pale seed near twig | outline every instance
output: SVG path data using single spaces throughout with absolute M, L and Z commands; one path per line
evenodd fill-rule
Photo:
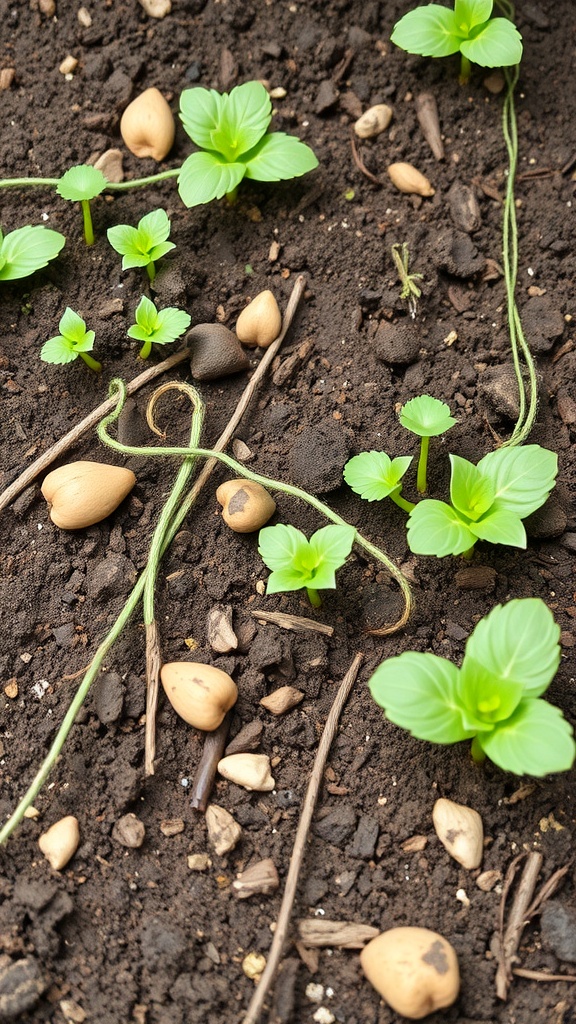
M 235 683 L 228 674 L 213 666 L 192 662 L 172 662 L 162 666 L 160 677 L 165 692 L 175 711 L 189 724 L 199 729 L 210 732 L 216 730 L 223 720 L 228 710 L 236 703 L 238 692 Z
M 387 128 L 392 118 L 393 114 L 392 108 L 385 104 L 377 104 L 364 112 L 357 120 L 354 125 L 354 132 L 360 138 L 368 138 L 376 136 Z
M 240 342 L 246 345 L 267 348 L 277 337 L 281 329 L 282 319 L 276 298 L 270 290 L 264 290 L 256 296 L 241 312 L 236 323 L 236 334 Z
M 276 510 L 276 504 L 267 490 L 259 483 L 243 479 L 227 480 L 219 486 L 216 492 L 217 501 L 222 505 L 222 517 L 226 524 L 234 531 L 240 533 L 248 533 L 257 531 L 266 524 Z
M 209 841 L 218 856 L 223 856 L 234 848 L 240 840 L 242 833 L 241 827 L 230 813 L 220 806 L 211 804 L 207 807 L 205 817 Z
M 459 804 L 445 798 L 441 798 L 435 802 L 432 815 L 435 830 L 441 842 L 449 854 L 459 863 L 469 871 L 479 867 L 482 859 L 483 849 L 483 829 L 482 820 L 478 812 L 464 805 Z
M 273 790 L 275 786 L 275 781 L 271 774 L 270 758 L 266 755 L 250 753 L 239 753 L 226 756 L 218 764 L 218 772 L 225 778 L 249 790 L 268 792 Z
M 38 844 L 40 849 L 54 870 L 59 871 L 68 863 L 78 848 L 80 837 L 78 820 L 72 815 L 63 818 L 56 822 L 44 833 L 39 837 Z
M 411 164 L 403 162 L 400 162 L 389 165 L 387 172 L 392 182 L 399 191 L 408 194 L 417 194 L 427 198 L 434 195 L 435 191 L 428 179 Z
M 42 494 L 50 506 L 50 517 L 53 523 L 62 529 L 70 530 L 81 529 L 102 521 L 116 509 L 135 485 L 136 479 L 134 473 L 126 468 L 82 460 L 61 466 L 46 476 L 41 487 Z
M 256 983 L 260 980 L 261 975 L 266 965 L 266 958 L 261 954 L 251 952 L 246 956 L 242 962 L 242 968 L 245 975 Z
M 398 927 L 382 933 L 363 948 L 360 958 L 362 968 L 367 978 L 392 1009 L 410 1019 L 418 1020 L 436 1010 L 451 1006 L 457 997 L 460 984 L 458 964 L 455 951 L 448 941 L 441 935 L 425 928 L 415 927 Z
M 260 704 L 273 715 L 280 715 L 285 713 L 299 704 L 303 699 L 304 693 L 296 688 L 291 686 L 282 686 L 260 700 Z

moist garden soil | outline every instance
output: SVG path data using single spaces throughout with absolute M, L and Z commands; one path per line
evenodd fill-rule
M 112 377 L 134 378 L 143 368 L 126 332 L 146 283 L 143 271 L 124 272 L 104 233 L 161 205 L 170 215 L 175 249 L 163 262 L 154 298 L 187 309 L 194 324 L 219 321 L 232 328 L 248 298 L 269 287 L 284 308 L 298 274 L 306 276 L 306 294 L 281 353 L 235 436 L 250 449 L 250 468 L 310 488 L 393 557 L 413 579 L 416 609 L 404 631 L 383 639 L 365 631 L 399 617 L 402 599 L 384 569 L 355 551 L 318 611 L 300 593 L 265 597 L 256 535 L 235 535 L 223 524 L 213 490 L 226 474 L 218 470 L 163 561 L 157 596 L 163 658 L 208 661 L 234 674 L 240 693 L 231 732 L 257 719 L 265 725 L 260 749 L 273 759 L 276 790 L 254 794 L 220 779 L 212 797 L 242 824 L 242 841 L 225 859 L 210 849 L 204 817 L 190 808 L 189 793 L 203 740 L 161 702 L 156 773 L 144 778 L 144 631 L 138 614 L 108 657 L 36 808 L 1 852 L 0 942 L 6 965 L 27 957 L 45 989 L 24 1019 L 39 1022 L 235 1024 L 255 989 L 241 966 L 247 953 L 267 954 L 282 892 L 239 901 L 230 886 L 237 873 L 262 858 L 273 858 L 282 886 L 316 746 L 338 685 L 358 650 L 365 659 L 331 752 L 303 866 L 283 972 L 270 1019 L 365 1024 L 398 1021 L 362 976 L 356 951 L 331 948 L 300 958 L 294 943 L 299 918 L 349 920 L 377 926 L 422 925 L 440 931 L 458 951 L 463 984 L 458 1002 L 431 1022 L 573 1022 L 574 990 L 565 982 L 514 981 L 507 1004 L 496 999 L 494 945 L 503 875 L 517 853 L 541 851 L 544 879 L 570 861 L 575 823 L 574 773 L 528 781 L 471 761 L 468 745 L 433 747 L 384 722 L 365 685 L 380 660 L 414 648 L 459 660 L 475 623 L 499 602 L 536 595 L 548 603 L 562 629 L 562 661 L 549 695 L 572 721 L 576 714 L 573 622 L 576 615 L 573 440 L 576 418 L 573 282 L 574 120 L 572 3 L 519 4 L 518 22 L 526 47 L 517 94 L 520 157 L 516 192 L 520 239 L 518 300 L 539 367 L 540 406 L 531 440 L 559 452 L 558 489 L 531 522 L 528 551 L 479 544 L 472 560 L 416 558 L 407 549 L 403 513 L 390 503 L 365 504 L 340 483 L 345 459 L 363 449 L 414 454 L 416 441 L 397 425 L 398 405 L 423 392 L 447 401 L 459 421 L 446 438 L 431 445 L 430 491 L 447 496 L 449 450 L 475 461 L 511 432 L 518 402 L 508 343 L 501 251 L 501 219 L 507 161 L 500 125 L 503 94 L 489 91 L 479 68 L 464 88 L 457 81 L 458 60 L 427 61 L 404 54 L 389 44 L 391 27 L 407 3 L 176 0 L 164 20 L 152 20 L 137 3 L 91 2 L 89 27 L 61 0 L 50 17 L 33 2 L 2 4 L 1 63 L 16 74 L 2 94 L 2 176 L 55 176 L 111 147 L 122 147 L 127 178 L 156 172 L 158 165 L 124 151 L 118 119 L 128 101 L 150 85 L 160 88 L 176 113 L 180 92 L 194 85 L 224 89 L 259 78 L 287 92 L 275 101 L 274 128 L 298 135 L 316 149 L 319 170 L 292 183 L 243 185 L 237 204 L 185 209 L 173 181 L 94 201 L 95 245 L 83 245 L 80 211 L 48 189 L 0 191 L 2 229 L 42 223 L 66 233 L 66 248 L 52 266 L 21 282 L 2 284 L 0 298 L 3 487 L 105 398 Z M 36 772 L 88 663 L 146 562 L 148 541 L 177 467 L 171 459 L 128 459 L 139 480 L 115 515 L 88 530 L 65 533 L 52 525 L 37 482 L 1 514 L 1 814 L 5 821 Z M 488 891 L 447 855 L 432 829 L 431 809 L 439 795 L 473 806 L 483 817 L 486 841 L 482 870 L 496 872 Z M 80 361 L 57 368 L 38 359 L 67 305 L 79 312 L 96 332 L 95 351 L 105 370 L 97 377 Z M 81 847 L 62 873 L 52 872 L 36 845 L 42 831 L 67 813 L 80 819 Z M 249 375 L 243 373 L 201 386 L 208 407 L 204 443 L 214 442 L 230 417 Z M 552 933 L 537 920 L 525 931 L 518 956 L 523 967 L 555 973 L 571 971 Z M 392 104 L 395 118 L 382 136 L 356 144 L 378 187 L 354 163 L 350 139 L 355 116 L 377 101 Z M 423 294 L 414 323 L 400 300 L 390 246 L 409 245 L 412 269 L 423 274 Z M 425 90 L 436 96 L 447 155 L 436 162 L 418 127 L 414 99 Z M 407 160 L 427 175 L 437 190 L 431 199 L 402 195 L 388 182 L 386 165 Z M 239 648 L 220 656 L 208 646 L 207 617 L 215 605 L 230 605 Z M 291 612 L 333 626 L 333 636 L 293 633 L 253 618 L 256 609 Z M 168 394 L 160 413 L 171 444 L 185 444 L 189 431 L 189 401 Z M 305 692 L 301 705 L 276 719 L 258 704 L 264 695 L 286 682 Z M 153 444 L 143 418 L 150 387 L 139 393 L 120 429 L 128 443 Z M 279 494 L 277 518 L 309 532 L 325 523 L 306 506 Z M 113 835 L 114 822 L 132 811 L 147 829 L 142 847 L 127 849 Z M 121 463 L 91 431 L 68 456 Z M 180 127 L 165 168 L 178 166 L 193 148 Z M 557 898 L 566 911 L 576 910 L 573 866 Z M 481 217 L 466 221 L 461 187 L 473 190 Z M 208 853 L 211 863 L 202 873 L 189 870 L 188 855 Z M 69 53 L 79 61 L 71 77 L 57 70 Z M 176 818 L 184 825 L 174 836 L 160 825 Z M 273 375 L 306 342 L 304 357 Z M 7 1020 L 24 990 L 2 1010 Z M 169 379 L 186 379 L 186 364 Z

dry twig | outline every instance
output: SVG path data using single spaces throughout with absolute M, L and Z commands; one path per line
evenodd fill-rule
M 280 612 L 257 610 L 252 610 L 251 614 L 256 619 L 262 622 L 275 624 L 286 629 L 301 632 L 314 632 L 329 636 L 332 636 L 334 632 L 334 627 L 307 618 Z

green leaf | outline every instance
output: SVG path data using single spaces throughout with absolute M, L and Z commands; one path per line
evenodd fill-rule
M 452 504 L 458 511 L 471 520 L 477 520 L 491 508 L 495 498 L 495 491 L 490 479 L 484 476 L 476 466 L 465 459 L 455 455 L 450 455 L 451 469 L 451 483 L 450 492 Z
M 461 554 L 474 546 L 476 537 L 455 509 L 443 502 L 431 499 L 427 499 L 419 502 L 409 515 L 407 526 L 408 545 L 413 553 L 441 557 Z
M 72 201 L 88 201 L 99 195 L 107 187 L 108 182 L 103 173 L 91 165 L 78 165 L 69 169 L 59 180 L 56 191 L 64 199 Z
M 148 213 L 139 221 L 137 231 L 141 239 L 144 250 L 148 251 L 160 243 L 164 242 L 168 239 L 171 227 L 171 223 L 164 209 L 158 209 Z
M 386 717 L 395 724 L 407 730 L 417 738 L 443 744 L 453 743 L 475 736 L 475 731 L 466 730 L 463 724 L 457 694 L 459 670 L 451 662 L 430 653 L 406 652 L 382 663 L 371 676 L 368 684 L 373 698 L 384 710 Z
M 40 356 L 41 360 L 48 363 L 61 365 L 75 360 L 79 354 L 70 341 L 59 334 L 45 342 L 41 350 Z
M 252 81 L 236 87 L 228 94 L 223 96 L 223 115 L 221 119 L 220 131 L 230 153 L 230 160 L 235 161 L 254 147 L 265 133 L 271 121 L 272 109 L 270 97 L 262 82 Z M 212 145 L 210 148 L 226 153 L 220 146 Z M 217 132 L 213 137 L 215 142 L 220 136 Z
M 489 733 L 478 736 L 478 743 L 489 758 L 501 768 L 519 775 L 527 774 L 539 777 L 552 773 L 569 770 L 573 764 L 576 754 L 572 728 L 564 718 L 560 709 L 540 699 L 524 699 L 510 718 L 501 723 Z
M 510 717 L 523 697 L 523 689 L 521 681 L 502 678 L 495 674 L 482 662 L 477 661 L 467 652 L 460 671 L 459 694 L 461 703 L 464 708 L 463 717 L 465 726 L 478 732 L 493 728 L 494 724 Z
M 447 404 L 431 396 L 423 395 L 412 399 L 402 407 L 399 418 L 401 424 L 407 429 L 418 436 L 423 437 L 438 436 L 445 432 L 457 422 L 451 415 Z
M 75 344 L 82 342 L 86 334 L 86 323 L 76 312 L 69 307 L 66 307 L 65 311 L 59 323 L 59 329 L 62 335 L 68 340 Z
M 309 548 L 311 555 L 313 568 L 308 586 L 315 589 L 335 588 L 334 572 L 344 564 L 351 551 L 356 533 L 352 526 L 329 525 L 314 532 L 309 541 Z
M 481 540 L 525 549 L 527 545 L 526 531 L 521 520 L 517 514 L 506 509 L 500 509 L 492 507 L 489 512 L 476 522 L 470 523 L 470 530 Z
M 483 67 L 506 67 L 520 63 L 523 51 L 522 38 L 512 22 L 505 18 L 495 18 L 487 23 L 474 37 L 462 42 L 460 49 L 463 55 L 473 62 Z
M 503 680 L 511 680 L 522 683 L 524 697 L 537 697 L 544 693 L 556 673 L 560 659 L 560 629 L 547 605 L 539 598 L 514 599 L 505 605 L 498 605 L 484 618 L 478 622 L 466 645 L 463 668 L 469 658 L 484 665 L 493 675 Z
M 297 562 L 303 554 L 308 553 L 308 541 L 303 533 L 290 525 L 278 524 L 278 525 L 261 529 L 258 538 L 258 552 L 267 567 L 273 571 L 280 570 Z
M 267 134 L 252 150 L 242 156 L 242 160 L 246 162 L 246 177 L 256 180 L 265 181 L 274 181 L 285 180 L 304 175 L 318 166 L 318 161 L 312 149 L 295 137 L 281 132 Z
M 477 26 L 483 25 L 491 16 L 493 4 L 493 0 L 455 0 L 454 11 L 455 21 L 464 35 L 468 35 L 469 31 Z
M 453 11 L 439 5 L 432 4 L 411 10 L 395 24 L 391 39 L 393 43 L 408 52 L 422 56 L 443 57 L 458 52 L 463 37 L 460 31 Z
M 26 277 L 47 265 L 49 261 L 56 257 L 65 245 L 66 238 L 60 233 L 40 225 L 19 228 L 3 236 L 0 233 L 0 280 L 14 280 Z
M 170 242 L 161 242 L 151 248 L 149 252 L 150 260 L 151 262 L 155 262 L 170 251 L 175 248 L 175 244 Z
M 538 445 L 534 444 L 512 448 L 501 448 L 484 456 L 477 465 L 478 470 L 492 482 L 495 492 L 494 509 L 506 509 L 516 513 L 522 520 L 543 504 L 554 485 L 558 469 L 558 459 L 557 454 Z
M 243 163 L 225 163 L 222 158 L 214 154 L 199 152 L 190 155 L 183 164 L 178 179 L 178 188 L 181 199 L 187 207 L 191 207 L 209 202 L 231 192 L 237 187 L 244 176 L 246 169 Z
M 138 245 L 139 237 L 139 232 L 137 228 L 129 225 L 118 225 L 107 229 L 107 237 L 110 244 L 116 252 L 123 256 L 129 254 L 133 255 L 138 254 L 138 258 L 142 258 L 142 252 Z
M 266 588 L 266 593 L 269 594 L 299 590 L 304 588 L 307 584 L 302 572 L 289 568 L 272 571 L 267 581 Z
M 188 328 L 191 322 L 191 318 L 189 314 L 184 311 L 174 307 L 168 307 L 158 311 L 158 325 L 155 331 L 153 340 L 155 344 L 170 344 L 182 335 Z
M 315 590 L 335 587 L 335 571 L 343 564 L 351 549 L 355 535 L 354 527 L 331 525 L 318 530 L 308 541 L 303 533 L 291 526 L 281 524 L 265 528 L 259 532 L 259 553 L 267 567 L 272 570 L 270 593 L 305 587 Z
M 153 335 L 160 325 L 160 320 L 158 311 L 154 303 L 143 294 L 135 312 L 136 325 L 149 337 Z
M 362 452 L 346 463 L 343 473 L 344 479 L 353 491 L 368 501 L 382 500 L 398 487 L 400 481 L 412 462 L 412 457 L 398 457 L 392 460 L 386 453 L 380 451 Z
M 218 128 L 222 114 L 224 97 L 216 91 L 197 87 L 182 92 L 180 99 L 180 116 L 185 130 L 195 144 L 204 149 L 213 149 L 212 134 Z

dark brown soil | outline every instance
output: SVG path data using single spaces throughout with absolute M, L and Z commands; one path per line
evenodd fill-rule
M 390 504 L 366 505 L 341 486 L 325 499 L 412 573 L 417 609 L 404 632 L 386 640 L 366 636 L 364 628 L 393 620 L 401 608 L 397 590 L 382 570 L 356 552 L 316 613 L 299 594 L 266 598 L 257 584 L 266 577 L 254 536 L 233 534 L 223 525 L 211 485 L 163 563 L 157 600 L 163 658 L 207 660 L 233 673 L 241 691 L 232 731 L 257 718 L 264 722 L 262 750 L 273 758 L 277 790 L 258 795 L 219 780 L 213 797 L 243 825 L 242 842 L 225 860 L 210 852 L 204 818 L 190 809 L 187 789 L 200 756 L 201 738 L 161 704 L 156 775 L 143 778 L 144 634 L 138 615 L 111 653 L 47 785 L 35 802 L 41 817 L 25 821 L 1 854 L 0 945 L 11 960 L 33 960 L 47 987 L 25 1020 L 101 1024 L 232 1024 L 241 1019 L 254 987 L 241 968 L 247 952 L 267 953 L 281 895 L 238 901 L 230 888 L 237 871 L 271 856 L 283 883 L 309 772 L 335 689 L 359 649 L 366 660 L 332 750 L 293 916 L 355 920 L 383 928 L 413 923 L 438 930 L 457 948 L 462 974 L 462 995 L 436 1022 L 568 1024 L 575 1019 L 570 985 L 515 979 L 507 1005 L 495 999 L 493 947 L 501 885 L 487 892 L 440 847 L 430 815 L 439 794 L 470 805 L 482 814 L 487 840 L 483 868 L 503 873 L 519 851 L 542 851 L 545 877 L 570 860 L 575 823 L 574 772 L 532 783 L 471 762 L 467 745 L 446 749 L 420 743 L 384 722 L 365 685 L 371 671 L 384 658 L 415 647 L 460 660 L 466 638 L 480 617 L 502 600 L 537 595 L 551 606 L 562 629 L 563 659 L 549 696 L 574 720 L 574 618 L 576 351 L 571 347 L 575 262 L 571 240 L 575 184 L 565 166 L 574 158 L 573 15 L 571 2 L 518 5 L 525 52 L 517 98 L 520 150 L 517 198 L 520 237 L 519 302 L 538 357 L 541 408 L 532 439 L 558 451 L 561 469 L 556 495 L 534 524 L 527 552 L 479 545 L 471 566 L 492 569 L 480 590 L 462 588 L 458 559 L 414 559 L 407 550 L 402 512 Z M 95 201 L 96 245 L 82 242 L 80 213 L 49 189 L 0 192 L 2 229 L 43 222 L 68 236 L 61 258 L 33 278 L 0 287 L 2 486 L 104 399 L 111 377 L 133 378 L 142 368 L 126 332 L 144 285 L 140 271 L 124 272 L 104 233 L 114 223 L 133 223 L 157 205 L 169 211 L 175 247 L 157 287 L 160 304 L 184 306 L 196 323 L 221 319 L 231 328 L 248 297 L 270 287 L 284 308 L 298 272 L 307 277 L 307 293 L 282 356 L 311 338 L 312 353 L 282 386 L 265 383 L 237 435 L 253 452 L 252 468 L 315 489 L 319 471 L 339 472 L 338 456 L 381 447 L 393 454 L 414 449 L 396 420 L 396 405 L 425 391 L 447 401 L 459 419 L 446 441 L 433 447 L 430 478 L 436 495 L 446 493 L 448 449 L 475 461 L 512 430 L 514 405 L 502 278 L 498 276 L 506 155 L 500 128 L 502 96 L 489 93 L 478 70 L 464 89 L 457 84 L 457 61 L 425 61 L 405 55 L 389 44 L 390 29 L 407 2 L 175 0 L 165 20 L 149 20 L 137 2 L 87 4 L 93 25 L 81 26 L 75 5 L 56 0 L 56 17 L 45 17 L 31 4 L 2 4 L 1 67 L 16 69 L 11 87 L 2 93 L 2 176 L 55 175 L 120 142 L 119 115 L 133 94 L 157 85 L 177 111 L 179 93 L 194 83 L 222 89 L 257 77 L 286 90 L 273 123 L 313 145 L 321 167 L 308 177 L 279 185 L 246 184 L 238 204 L 185 210 L 173 183 Z M 149 538 L 176 469 L 165 461 L 137 459 L 135 492 L 108 521 L 76 534 L 55 529 L 36 483 L 1 515 L 2 820 L 6 819 L 40 765 L 84 669 L 145 564 Z M 273 1020 L 365 1024 L 398 1021 L 363 978 L 355 950 L 321 950 L 313 975 L 291 945 Z M 391 244 L 405 241 L 424 284 L 412 362 L 385 362 L 386 322 L 408 327 L 390 254 Z M 95 330 L 104 372 L 96 378 L 80 360 L 64 368 L 41 364 L 38 353 L 68 304 Z M 391 129 L 360 148 L 381 189 L 362 175 L 351 158 L 350 131 L 355 111 L 384 100 L 395 108 Z M 39 833 L 66 813 L 80 819 L 81 847 L 63 873 L 53 873 L 37 849 Z M 207 405 L 206 444 L 220 435 L 247 380 L 243 374 L 202 386 Z M 208 646 L 207 615 L 218 602 L 231 605 L 243 652 L 218 657 Z M 436 163 L 419 131 L 413 98 L 426 89 L 437 95 L 446 160 Z M 556 973 L 570 970 L 535 921 L 519 949 L 522 966 Z M 252 619 L 255 608 L 290 611 L 334 626 L 334 637 L 290 633 Z M 401 195 L 389 184 L 384 168 L 402 159 L 426 172 L 437 191 L 431 200 Z M 453 183 L 474 189 L 482 223 L 468 235 L 454 223 Z M 258 705 L 262 696 L 287 681 L 305 692 L 302 704 L 276 719 Z M 147 828 L 143 846 L 128 850 L 112 836 L 113 825 L 131 811 Z M 278 518 L 311 532 L 322 520 L 293 500 L 278 495 Z M 183 444 L 188 434 L 186 401 L 178 398 L 167 417 L 171 442 Z M 149 391 L 142 392 L 123 436 L 148 443 L 141 417 Z M 69 456 L 116 461 L 91 433 Z M 156 165 L 124 153 L 127 177 L 155 172 Z M 166 167 L 178 166 L 191 147 L 180 128 Z M 186 856 L 209 852 L 212 865 L 202 873 L 190 871 Z M 572 867 L 559 898 L 570 909 L 576 901 Z M 57 70 L 68 53 L 80 61 L 70 81 Z M 167 838 L 160 823 L 180 817 L 184 831 Z M 305 991 L 311 982 L 324 987 L 316 1004 Z M 424 836 L 418 852 L 405 852 L 412 836 Z

